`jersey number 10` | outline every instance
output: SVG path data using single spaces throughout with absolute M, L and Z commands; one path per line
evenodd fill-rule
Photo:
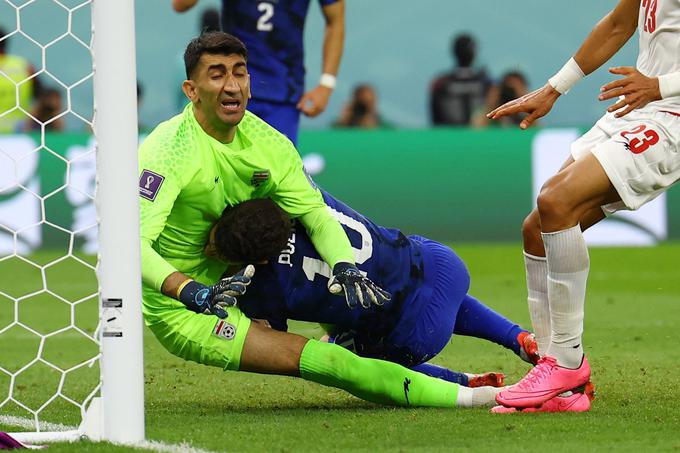
M 361 265 L 371 258 L 373 250 L 372 242 L 372 238 L 370 233 L 365 225 L 357 220 L 333 209 L 329 208 L 331 213 L 341 224 L 357 233 L 361 236 L 361 249 L 353 247 L 356 265 Z M 316 273 L 330 279 L 332 271 L 328 264 L 322 260 L 305 256 L 303 260 L 302 268 L 306 276 L 310 281 L 314 280 Z

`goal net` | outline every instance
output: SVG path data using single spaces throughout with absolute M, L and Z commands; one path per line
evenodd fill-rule
M 126 443 L 144 439 L 142 337 L 137 185 L 137 113 L 133 0 L 0 0 L 0 233 L 0 431 L 10 431 L 16 439 L 28 442 L 71 440 L 84 436 Z

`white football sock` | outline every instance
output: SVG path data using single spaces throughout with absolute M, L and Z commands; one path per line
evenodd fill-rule
M 539 353 L 542 355 L 546 354 L 551 340 L 551 333 L 550 310 L 548 297 L 547 280 L 548 270 L 546 258 L 532 255 L 524 251 L 524 256 L 528 295 L 528 306 L 534 332 L 539 349 Z
M 459 386 L 456 402 L 456 406 L 461 407 L 469 407 L 490 406 L 495 404 L 495 396 L 501 391 L 505 389 L 504 387 L 499 388 L 486 386 L 471 388 L 463 386 Z
M 579 225 L 565 230 L 542 234 L 547 260 L 548 274 L 547 285 L 550 311 L 552 335 L 548 355 L 555 357 L 559 365 L 569 368 L 578 368 L 582 362 L 583 352 L 581 338 L 583 330 L 584 306 L 587 280 L 589 268 L 589 259 L 587 247 Z

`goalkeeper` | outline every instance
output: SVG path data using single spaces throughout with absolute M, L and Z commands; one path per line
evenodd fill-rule
M 321 194 L 305 176 L 299 156 L 289 140 L 258 118 L 245 110 L 250 94 L 245 48 L 239 40 L 223 32 L 210 32 L 192 40 L 185 51 L 186 80 L 181 87 L 191 102 L 181 114 L 159 125 L 140 146 L 140 215 L 142 256 L 143 310 L 145 322 L 166 349 L 182 358 L 226 369 L 299 376 L 312 381 L 345 389 L 370 401 L 406 405 L 449 407 L 491 403 L 496 390 L 486 387 L 471 389 L 420 374 L 391 363 L 360 358 L 340 347 L 269 329 L 251 321 L 236 308 L 230 307 L 249 282 L 250 268 L 231 278 L 219 281 L 225 264 L 202 255 L 209 231 L 227 205 L 234 205 L 249 199 L 269 197 L 291 216 L 302 223 L 323 259 L 333 270 L 336 291 L 352 288 L 347 297 L 361 299 L 375 305 L 385 304 L 390 296 L 358 273 L 348 238 L 339 223 L 329 214 Z

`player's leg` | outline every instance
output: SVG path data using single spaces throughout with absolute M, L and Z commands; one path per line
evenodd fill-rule
M 454 371 L 442 366 L 437 365 L 427 362 L 410 367 L 410 369 L 436 378 L 455 383 L 468 387 L 478 387 L 482 386 L 503 387 L 505 375 L 499 372 L 473 373 L 466 373 Z
M 448 247 L 429 239 L 412 236 L 413 240 L 419 242 L 424 259 L 426 272 L 424 283 L 419 289 L 417 295 L 402 305 L 397 323 L 381 344 L 381 351 L 378 357 L 410 367 L 426 362 L 440 352 L 450 340 L 460 308 L 469 288 L 470 277 L 464 262 Z
M 326 330 L 331 333 L 320 340 L 339 345 L 360 356 L 387 360 L 386 356 L 391 356 L 405 363 L 411 363 L 411 355 L 408 350 L 402 350 L 395 354 L 394 350 L 390 348 L 390 354 L 385 353 L 384 342 L 377 341 L 363 332 L 359 333 L 353 330 L 341 331 L 331 326 Z M 426 375 L 468 387 L 478 387 L 485 386 L 502 387 L 504 383 L 504 373 L 490 372 L 480 374 L 459 372 L 440 366 L 425 362 L 414 366 L 409 366 L 410 369 Z
M 488 340 L 511 350 L 525 361 L 535 364 L 538 360 L 538 350 L 534 339 L 529 332 L 482 303 L 468 293 L 463 299 L 458 312 L 453 332 L 457 335 L 463 335 Z
M 582 216 L 592 209 L 616 201 L 619 197 L 595 155 L 589 154 L 571 164 L 545 183 L 538 198 L 538 208 L 547 262 L 547 289 L 550 313 L 551 341 L 547 354 L 529 374 L 516 385 L 499 394 L 497 401 L 504 406 L 525 407 L 537 406 L 565 391 L 586 383 L 590 377 L 590 369 L 584 357 L 581 338 L 582 332 L 586 282 L 589 268 L 588 251 L 578 222 Z
M 522 226 L 524 253 L 525 272 L 527 285 L 527 301 L 534 334 L 541 354 L 546 354 L 551 338 L 551 329 L 547 282 L 548 268 L 541 232 L 541 225 L 538 210 L 534 209 L 525 219 Z M 602 220 L 605 216 L 604 212 L 601 207 L 595 207 L 584 214 L 579 223 L 583 231 Z M 562 168 L 564 168 L 575 161 L 570 157 Z
M 306 339 L 298 335 L 271 330 L 256 323 L 252 323 L 246 337 L 240 360 L 240 370 L 262 373 L 298 376 L 311 381 L 345 390 L 365 400 L 379 403 L 409 406 L 450 407 L 458 406 L 463 407 L 486 405 L 493 401 L 496 391 L 490 387 L 481 387 L 472 389 L 421 374 L 394 363 L 374 359 L 362 358 L 335 344 Z
M 599 206 L 612 210 L 621 208 L 636 209 L 678 181 L 680 174 L 680 159 L 676 151 L 678 141 L 673 136 L 678 129 L 677 118 L 657 112 L 653 117 L 632 114 L 619 120 L 601 120 L 598 125 L 610 138 L 586 150 L 573 147 L 572 152 L 576 161 L 548 181 L 539 195 L 538 204 L 542 234 L 548 265 L 548 290 L 551 319 L 552 339 L 548 352 L 550 356 L 517 385 L 499 395 L 498 400 L 501 404 L 522 407 L 538 405 L 557 393 L 586 383 L 590 370 L 582 352 L 583 309 L 589 262 L 588 253 L 578 221 Z
M 300 117 L 300 112 L 294 103 L 280 103 L 252 98 L 248 104 L 248 110 L 250 111 L 288 137 L 293 143 L 297 145 L 297 140 Z

